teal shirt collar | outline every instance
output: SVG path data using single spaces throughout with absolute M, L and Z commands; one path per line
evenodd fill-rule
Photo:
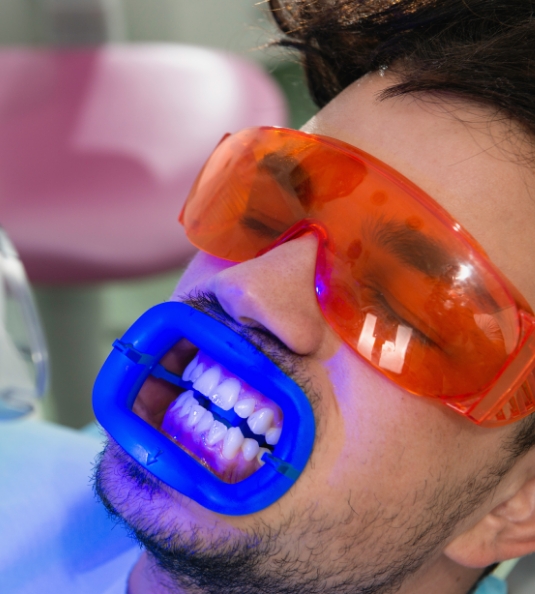
M 507 585 L 505 581 L 493 575 L 488 575 L 480 584 L 473 594 L 507 594 Z

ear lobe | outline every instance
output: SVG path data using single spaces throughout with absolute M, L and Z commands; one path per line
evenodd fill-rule
M 526 481 L 514 495 L 494 508 L 473 526 L 458 536 L 448 544 L 444 551 L 445 555 L 455 562 L 467 567 L 480 568 L 486 567 L 494 563 L 526 555 L 535 551 L 535 477 Z

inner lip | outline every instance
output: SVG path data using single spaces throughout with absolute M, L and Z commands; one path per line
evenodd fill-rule
M 143 385 L 131 410 L 225 482 L 236 483 L 248 477 L 264 464 L 261 459 L 265 452 L 272 451 L 279 439 L 283 424 L 283 413 L 276 404 L 211 358 L 186 339 L 181 339 L 159 362 L 166 370 L 188 382 L 185 387 L 181 388 L 165 380 L 150 376 Z

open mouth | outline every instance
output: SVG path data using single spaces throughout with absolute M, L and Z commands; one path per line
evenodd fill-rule
M 149 376 L 138 393 L 132 411 L 189 454 L 219 478 L 228 483 L 237 483 L 251 475 L 263 465 L 262 455 L 273 450 L 279 440 L 283 426 L 283 415 L 279 406 L 201 351 L 186 339 L 181 339 L 159 362 L 173 377 L 179 379 L 176 383 L 160 377 Z

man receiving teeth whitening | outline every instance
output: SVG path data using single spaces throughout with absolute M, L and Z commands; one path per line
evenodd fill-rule
M 123 521 L 146 549 L 127 580 L 129 593 L 469 594 L 506 593 L 506 583 L 492 572 L 499 563 L 535 552 L 535 274 L 535 217 L 533 153 L 535 129 L 535 1 L 460 0 L 270 1 L 271 12 L 283 34 L 281 43 L 301 51 L 313 98 L 322 109 L 301 131 L 265 127 L 233 132 L 222 139 L 199 175 L 179 216 L 182 228 L 199 251 L 183 275 L 170 301 L 150 309 L 115 344 L 95 383 L 93 408 L 110 437 L 95 474 L 95 489 L 109 511 Z

